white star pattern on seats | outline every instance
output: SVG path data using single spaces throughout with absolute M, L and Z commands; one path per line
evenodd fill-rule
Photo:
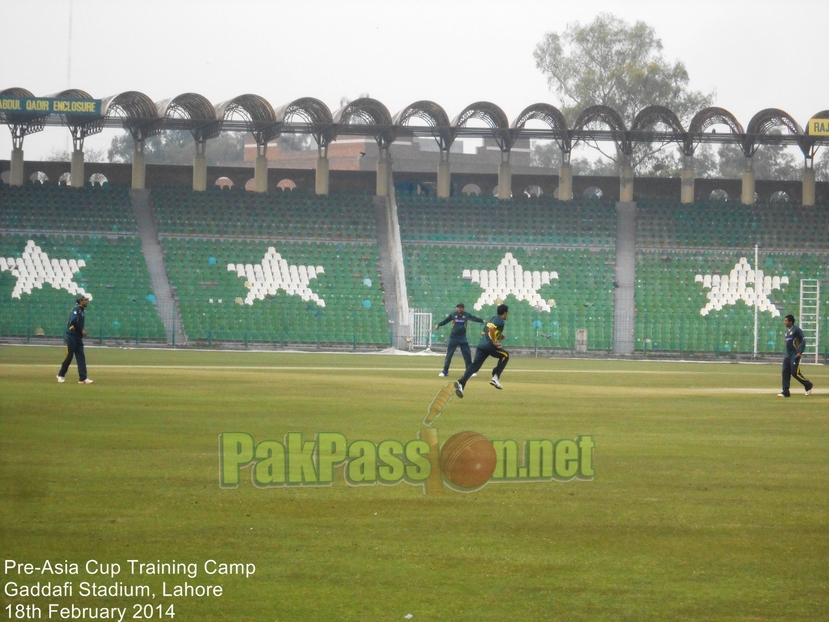
M 790 282 L 787 276 L 766 276 L 762 270 L 753 270 L 745 257 L 741 258 L 728 275 L 695 275 L 695 282 L 701 282 L 704 288 L 710 289 L 707 295 L 709 301 L 700 311 L 700 315 L 707 316 L 711 310 L 719 311 L 726 305 L 734 305 L 739 300 L 743 300 L 747 306 L 753 306 L 756 302 L 758 311 L 763 312 L 768 311 L 772 317 L 779 317 L 780 313 L 774 304 L 768 298 L 772 291 Z
M 229 263 L 226 269 L 230 272 L 236 272 L 238 277 L 246 279 L 245 284 L 249 291 L 244 301 L 246 305 L 253 305 L 255 300 L 264 300 L 266 296 L 272 296 L 281 290 L 292 296 L 300 296 L 303 301 L 313 300 L 319 307 L 325 307 L 325 301 L 312 291 L 309 287 L 310 279 L 316 279 L 318 274 L 324 274 L 323 267 L 289 265 L 288 263 L 274 247 L 270 247 L 259 264 Z
M 87 265 L 84 260 L 66 259 L 50 259 L 33 240 L 29 240 L 20 258 L 0 258 L 0 272 L 8 271 L 18 279 L 11 294 L 12 298 L 20 299 L 23 293 L 31 295 L 34 289 L 42 289 L 43 284 L 50 284 L 54 289 L 65 290 L 74 295 L 85 295 L 91 300 L 93 296 L 73 281 L 75 274 Z
M 525 271 L 511 253 L 507 252 L 495 270 L 477 269 L 464 269 L 462 277 L 480 285 L 485 290 L 474 305 L 474 309 L 480 311 L 484 305 L 491 305 L 511 294 L 520 301 L 528 301 L 531 306 L 539 308 L 543 311 L 551 312 L 551 304 L 541 298 L 538 292 L 543 285 L 550 284 L 551 280 L 559 278 L 557 272 L 541 271 Z

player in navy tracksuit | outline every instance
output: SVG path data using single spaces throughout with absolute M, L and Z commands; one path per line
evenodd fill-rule
M 484 323 L 484 320 L 465 312 L 465 306 L 462 302 L 457 304 L 456 311 L 451 313 L 441 322 L 435 326 L 435 330 L 452 321 L 452 327 L 447 345 L 447 349 L 443 369 L 439 376 L 444 378 L 448 375 L 450 364 L 455 351 L 459 346 L 465 362 L 465 368 L 470 366 L 472 359 L 466 333 L 467 329 L 467 322 L 473 322 Z
M 87 377 L 87 370 L 84 351 L 83 338 L 86 334 L 85 327 L 85 309 L 89 300 L 84 294 L 75 299 L 77 304 L 72 310 L 65 333 L 65 338 L 67 349 L 66 354 L 57 377 L 59 383 L 65 382 L 65 376 L 74 357 L 77 363 L 80 384 L 93 384 L 92 380 Z
M 783 362 L 782 369 L 782 391 L 777 396 L 786 398 L 790 397 L 790 380 L 792 376 L 805 387 L 805 395 L 809 396 L 813 387 L 813 383 L 806 379 L 802 374 L 800 368 L 801 356 L 805 349 L 806 342 L 801 329 L 795 325 L 795 318 L 791 315 L 787 315 L 784 319 L 784 324 L 786 327 L 785 337 L 786 345 L 786 351 Z
M 467 382 L 481 367 L 488 357 L 492 356 L 498 360 L 489 384 L 498 389 L 503 388 L 499 380 L 509 360 L 509 354 L 503 348 L 501 343 L 509 310 L 507 304 L 502 304 L 497 307 L 496 314 L 486 325 L 484 335 L 477 347 L 474 361 L 466 370 L 464 374 L 458 381 L 454 382 L 454 388 L 457 396 L 462 399 Z

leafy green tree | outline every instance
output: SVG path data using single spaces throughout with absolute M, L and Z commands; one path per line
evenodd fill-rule
M 593 160 L 586 158 L 576 158 L 571 160 L 571 165 L 573 170 L 573 174 L 579 176 L 618 176 L 618 170 L 615 162 L 607 158 L 600 158 Z
M 105 151 L 96 149 L 84 149 L 84 162 L 106 162 Z M 53 149 L 48 156 L 43 159 L 46 161 L 67 162 L 71 161 L 71 153 L 65 149 L 61 150 Z
M 829 146 L 823 146 L 818 153 L 814 163 L 815 172 L 817 181 L 829 182 Z
M 149 138 L 144 141 L 144 151 L 147 164 L 192 165 L 195 152 L 195 142 L 189 131 L 171 130 L 162 132 Z M 244 133 L 236 132 L 223 132 L 217 139 L 208 140 L 205 154 L 209 165 L 214 166 L 244 161 Z M 110 162 L 131 162 L 135 143 L 129 133 L 114 136 L 107 154 Z
M 651 105 L 661 105 L 670 108 L 686 124 L 699 109 L 711 104 L 714 96 L 688 89 L 689 77 L 683 62 L 671 63 L 662 57 L 662 43 L 651 26 L 638 20 L 633 26 L 610 14 L 600 14 L 589 24 L 583 26 L 577 22 L 569 24 L 563 33 L 548 32 L 534 50 L 536 65 L 547 78 L 549 88 L 561 98 L 565 115 L 572 122 L 581 110 L 594 105 L 603 105 L 614 108 L 629 125 L 640 110 Z
M 763 180 L 798 180 L 802 178 L 803 162 L 784 147 L 777 145 L 763 145 L 758 148 L 754 155 L 752 164 L 756 179 Z M 727 179 L 741 179 L 746 166 L 746 160 L 742 151 L 738 146 L 731 144 L 722 144 L 718 151 L 719 162 L 718 167 L 720 177 Z
M 719 162 L 714 145 L 710 144 L 703 144 L 698 146 L 694 153 L 694 176 L 698 178 L 715 178 L 719 177 Z
M 618 175 L 617 167 L 615 162 L 606 158 L 591 159 L 583 158 L 572 158 L 570 162 L 574 175 L 585 176 L 614 176 Z M 530 152 L 531 166 L 550 168 L 556 170 L 560 167 L 562 158 L 560 149 L 556 143 L 551 141 L 538 141 L 533 144 Z
M 313 138 L 307 134 L 283 134 L 278 137 L 276 141 L 282 151 L 303 151 L 311 148 Z
M 114 163 L 128 163 L 132 161 L 133 146 L 134 142 L 130 134 L 126 132 L 115 136 L 111 141 L 110 146 L 107 152 L 107 160 Z
M 606 158 L 591 159 L 583 157 L 579 158 L 572 158 L 570 162 L 574 176 L 617 176 L 618 172 L 616 162 Z M 549 168 L 556 170 L 560 167 L 562 158 L 560 149 L 556 143 L 551 141 L 538 141 L 533 144 L 531 150 L 531 166 Z
M 557 169 L 561 163 L 561 150 L 555 142 L 551 141 L 533 141 L 530 152 L 531 166 Z
M 236 163 L 244 161 L 245 132 L 223 132 L 220 136 L 207 142 L 206 153 L 208 165 L 215 166 Z
M 595 105 L 606 105 L 618 112 L 629 127 L 639 110 L 651 105 L 662 105 L 672 110 L 686 126 L 697 111 L 712 104 L 715 95 L 689 90 L 689 76 L 683 62 L 669 62 L 662 55 L 663 44 L 652 27 L 639 20 L 632 25 L 610 14 L 600 14 L 589 24 L 570 23 L 562 33 L 548 32 L 534 50 L 535 65 L 546 77 L 550 89 L 560 98 L 562 111 L 571 124 L 582 110 Z M 666 170 L 679 170 L 678 157 L 673 157 L 676 162 L 669 164 L 665 157 L 656 158 L 652 155 L 664 146 L 640 145 L 635 148 L 634 165 L 640 173 L 653 174 Z M 605 154 L 617 160 L 619 154 Z

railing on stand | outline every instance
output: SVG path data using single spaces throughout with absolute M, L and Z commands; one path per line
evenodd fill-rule
M 432 338 L 432 321 L 433 313 L 418 309 L 410 309 L 409 315 L 410 323 L 412 327 L 412 338 L 410 344 L 410 349 L 430 349 Z

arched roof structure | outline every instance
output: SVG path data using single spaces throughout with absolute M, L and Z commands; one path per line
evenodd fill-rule
M 491 129 L 491 133 L 502 151 L 506 152 L 510 150 L 514 141 L 510 131 L 508 118 L 501 108 L 491 102 L 479 101 L 466 107 L 456 116 L 451 125 L 455 132 L 466 125 L 470 121 L 474 119 L 484 121 Z
M 601 123 L 605 125 L 609 128 L 610 138 L 615 142 L 618 149 L 623 153 L 627 155 L 632 154 L 632 145 L 627 132 L 625 124 L 618 112 L 611 108 L 603 105 L 598 105 L 589 107 L 580 113 L 575 122 L 572 130 L 583 135 L 588 125 L 595 123 Z M 580 135 L 578 139 L 584 139 Z
M 666 107 L 658 105 L 653 105 L 642 109 L 637 114 L 632 123 L 631 127 L 631 131 L 642 132 L 655 125 L 661 123 L 665 125 L 672 131 L 678 134 L 684 133 L 685 129 L 677 115 L 671 110 Z
M 746 135 L 743 142 L 743 149 L 746 156 L 752 157 L 760 143 L 756 139 L 761 135 L 770 135 L 775 128 L 784 128 L 787 134 L 798 136 L 804 136 L 803 128 L 785 111 L 778 109 L 771 108 L 762 110 L 755 114 L 750 121 L 746 129 Z
M 104 117 L 122 119 L 123 128 L 130 132 L 135 140 L 141 141 L 161 131 L 159 120 L 158 111 L 152 99 L 139 91 L 129 91 L 116 95 L 107 97 L 102 100 L 101 113 Z
M 572 144 L 571 137 L 566 120 L 562 112 L 554 106 L 544 103 L 537 103 L 529 106 L 522 111 L 514 120 L 511 125 L 512 129 L 516 134 L 525 128 L 526 123 L 532 120 L 538 120 L 544 122 L 553 132 L 553 140 L 556 141 L 563 153 L 568 154 L 572 151 Z
M 448 150 L 458 136 L 493 137 L 503 152 L 508 152 L 519 136 L 556 140 L 566 154 L 577 140 L 614 141 L 623 153 L 630 153 L 635 142 L 679 142 L 684 153 L 691 154 L 700 142 L 736 142 L 749 157 L 763 144 L 798 145 L 808 159 L 820 145 L 829 145 L 829 137 L 809 135 L 790 115 L 779 109 L 763 109 L 752 118 L 747 131 L 729 111 L 716 106 L 698 111 L 685 131 L 673 111 L 660 106 L 649 106 L 640 112 L 629 127 L 616 111 L 606 106 L 594 106 L 583 110 L 570 129 L 558 108 L 546 103 L 533 104 L 522 111 L 510 125 L 502 109 L 490 102 L 477 102 L 468 106 L 450 122 L 443 108 L 435 102 L 420 99 L 392 117 L 383 103 L 367 97 L 351 101 L 333 114 L 323 102 L 310 97 L 297 99 L 274 110 L 262 96 L 242 95 L 214 106 L 200 94 L 188 93 L 154 103 L 142 92 L 129 91 L 101 99 L 101 116 L 30 113 L 10 111 L 0 112 L 0 122 L 9 126 L 15 147 L 22 147 L 23 137 L 47 126 L 68 126 L 77 142 L 105 127 L 128 129 L 137 141 L 163 130 L 188 129 L 201 144 L 223 131 L 251 131 L 258 142 L 264 144 L 282 132 L 311 133 L 323 148 L 340 134 L 373 136 L 382 148 L 392 144 L 399 134 L 433 136 L 442 150 Z M 0 91 L 1 97 L 22 99 L 36 98 L 29 90 L 16 87 Z M 47 97 L 92 100 L 87 92 L 77 89 L 69 89 Z M 530 119 L 543 121 L 550 129 L 525 128 Z M 716 125 L 724 125 L 729 131 L 717 133 L 706 131 Z M 488 128 L 468 126 L 473 119 L 482 120 Z M 787 131 L 779 135 L 769 131 L 780 126 Z M 829 109 L 814 116 L 829 119 Z M 410 123 L 416 118 L 426 121 L 425 126 Z M 291 122 L 292 117 L 299 117 L 303 123 Z
M 185 120 L 183 127 L 178 129 L 189 129 L 196 141 L 202 143 L 209 139 L 214 138 L 220 133 L 221 123 L 212 104 L 204 97 L 195 93 L 187 93 L 156 103 L 159 117 L 166 119 L 176 119 Z
M 798 135 L 803 134 L 803 129 L 789 114 L 782 110 L 771 108 L 765 109 L 755 114 L 750 121 L 747 127 L 746 133 L 751 134 L 768 134 L 773 129 L 779 127 L 783 127 L 787 129 L 789 134 Z
M 451 148 L 456 136 L 451 127 L 447 113 L 439 104 L 426 100 L 421 100 L 411 104 L 395 114 L 391 123 L 397 128 L 408 126 L 411 119 L 418 118 L 426 122 L 429 128 L 434 128 L 433 135 L 442 151 L 447 151 Z
M 283 126 L 296 116 L 302 119 L 315 139 L 320 148 L 326 148 L 335 138 L 333 115 L 330 110 L 324 103 L 317 99 L 309 97 L 294 100 L 275 109 L 276 122 Z
M 247 130 L 252 134 L 258 146 L 263 146 L 280 134 L 280 129 L 277 123 L 275 113 L 269 102 L 260 96 L 252 94 L 245 94 L 219 104 L 215 108 L 216 117 L 224 121 L 232 120 L 237 117 L 243 121 Z
M 714 126 L 724 125 L 730 129 L 729 133 L 732 138 L 720 139 L 716 142 L 736 142 L 742 146 L 741 138 L 745 133 L 742 126 L 732 113 L 721 107 L 707 107 L 696 113 L 689 124 L 689 130 L 684 149 L 685 153 L 693 153 L 697 145 L 702 142 L 707 129 Z
M 75 150 L 82 150 L 83 140 L 88 136 L 99 133 L 104 129 L 103 116 L 95 117 L 89 117 L 69 115 L 60 115 L 64 117 L 72 135 Z M 47 97 L 59 99 L 69 99 L 90 100 L 94 98 L 88 93 L 82 90 L 76 89 L 68 89 L 55 94 L 50 95 Z
M 686 155 L 691 155 L 685 148 L 687 141 L 687 133 L 680 120 L 674 112 L 666 107 L 657 105 L 653 105 L 642 109 L 637 114 L 634 119 L 631 126 L 631 132 L 647 142 L 648 138 L 648 130 L 660 124 L 667 127 L 672 137 L 673 141 L 678 143 Z
M 22 141 L 25 136 L 31 134 L 41 131 L 45 126 L 49 115 L 33 115 L 20 113 L 0 112 L 0 122 L 4 122 L 9 128 L 11 132 L 14 148 L 22 148 Z M 23 88 L 13 87 L 0 91 L 0 98 L 30 98 L 34 97 L 33 93 Z
M 742 126 L 732 113 L 723 108 L 717 107 L 707 107 L 696 113 L 689 124 L 689 132 L 696 134 L 704 133 L 708 128 L 717 125 L 724 125 L 728 126 L 732 134 L 743 134 L 744 131 Z
M 343 133 L 351 134 L 353 126 L 368 125 L 374 127 L 372 134 L 380 147 L 384 148 L 393 143 L 396 137 L 392 127 L 392 121 L 391 116 L 386 106 L 377 100 L 366 97 L 357 99 L 346 104 L 334 113 L 333 117 L 334 123 L 339 127 L 338 132 L 345 130 Z M 364 134 L 361 130 L 357 133 Z

